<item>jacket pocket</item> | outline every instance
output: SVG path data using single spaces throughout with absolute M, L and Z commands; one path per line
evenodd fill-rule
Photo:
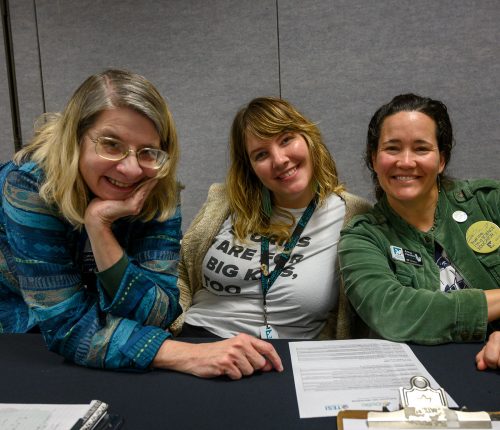
M 415 274 L 410 269 L 409 271 L 406 264 L 396 264 L 395 272 L 394 273 L 399 282 L 405 287 L 418 288 L 418 283 Z
M 492 253 L 488 254 L 476 254 L 479 261 L 485 268 L 495 281 L 497 285 L 497 288 L 500 288 L 500 255 L 498 250 Z

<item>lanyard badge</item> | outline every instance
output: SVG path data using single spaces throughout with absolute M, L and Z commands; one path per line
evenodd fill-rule
M 263 236 L 261 242 L 261 286 L 263 295 L 264 325 L 260 327 L 261 338 L 266 339 L 274 339 L 278 338 L 278 334 L 275 329 L 268 324 L 267 313 L 267 306 L 266 297 L 269 290 L 275 281 L 279 276 L 290 258 L 291 254 L 303 231 L 310 219 L 317 205 L 316 196 L 310 203 L 302 215 L 289 240 L 285 245 L 283 251 L 278 255 L 275 267 L 271 273 L 269 270 L 269 238 Z

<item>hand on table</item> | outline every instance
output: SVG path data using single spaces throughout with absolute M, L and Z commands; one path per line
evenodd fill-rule
M 225 375 L 234 380 L 250 375 L 257 371 L 262 371 L 266 372 L 274 369 L 280 372 L 283 370 L 282 362 L 274 348 L 270 343 L 246 334 L 239 334 L 232 338 L 215 342 L 197 344 L 168 340 L 164 342 L 153 362 L 153 367 L 170 369 L 192 374 L 196 376 L 207 378 Z
M 476 355 L 476 359 L 477 367 L 480 371 L 489 368 L 495 369 L 500 368 L 500 331 L 494 331 L 489 337 L 488 341 L 481 351 Z

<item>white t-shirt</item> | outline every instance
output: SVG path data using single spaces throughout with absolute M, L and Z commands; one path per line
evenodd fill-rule
M 345 213 L 345 202 L 333 193 L 323 205 L 317 207 L 293 250 L 289 260 L 267 294 L 268 323 L 277 331 L 280 338 L 316 338 L 324 327 L 329 311 L 337 304 L 339 279 L 336 269 L 337 265 L 337 247 Z M 250 235 L 245 243 L 236 242 L 231 231 L 231 220 L 227 218 L 203 260 L 203 287 L 195 293 L 192 305 L 186 313 L 185 322 L 195 326 L 200 326 L 221 337 L 227 338 L 242 332 L 260 337 L 260 327 L 264 325 L 263 297 L 260 279 L 260 235 Z M 269 247 L 270 255 L 270 271 L 274 270 L 277 245 L 271 242 Z M 304 209 L 289 209 L 298 222 Z

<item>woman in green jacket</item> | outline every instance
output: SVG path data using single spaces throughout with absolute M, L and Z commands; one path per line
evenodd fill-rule
M 347 296 L 356 310 L 372 331 L 385 338 L 396 341 L 410 341 L 423 344 L 454 342 L 484 341 L 500 319 L 500 228 L 500 182 L 492 180 L 456 181 L 444 177 L 444 171 L 450 159 L 453 140 L 452 128 L 446 106 L 441 102 L 411 94 L 396 97 L 376 111 L 369 125 L 365 158 L 374 180 L 377 202 L 373 210 L 352 220 L 343 232 L 339 250 L 341 268 Z

